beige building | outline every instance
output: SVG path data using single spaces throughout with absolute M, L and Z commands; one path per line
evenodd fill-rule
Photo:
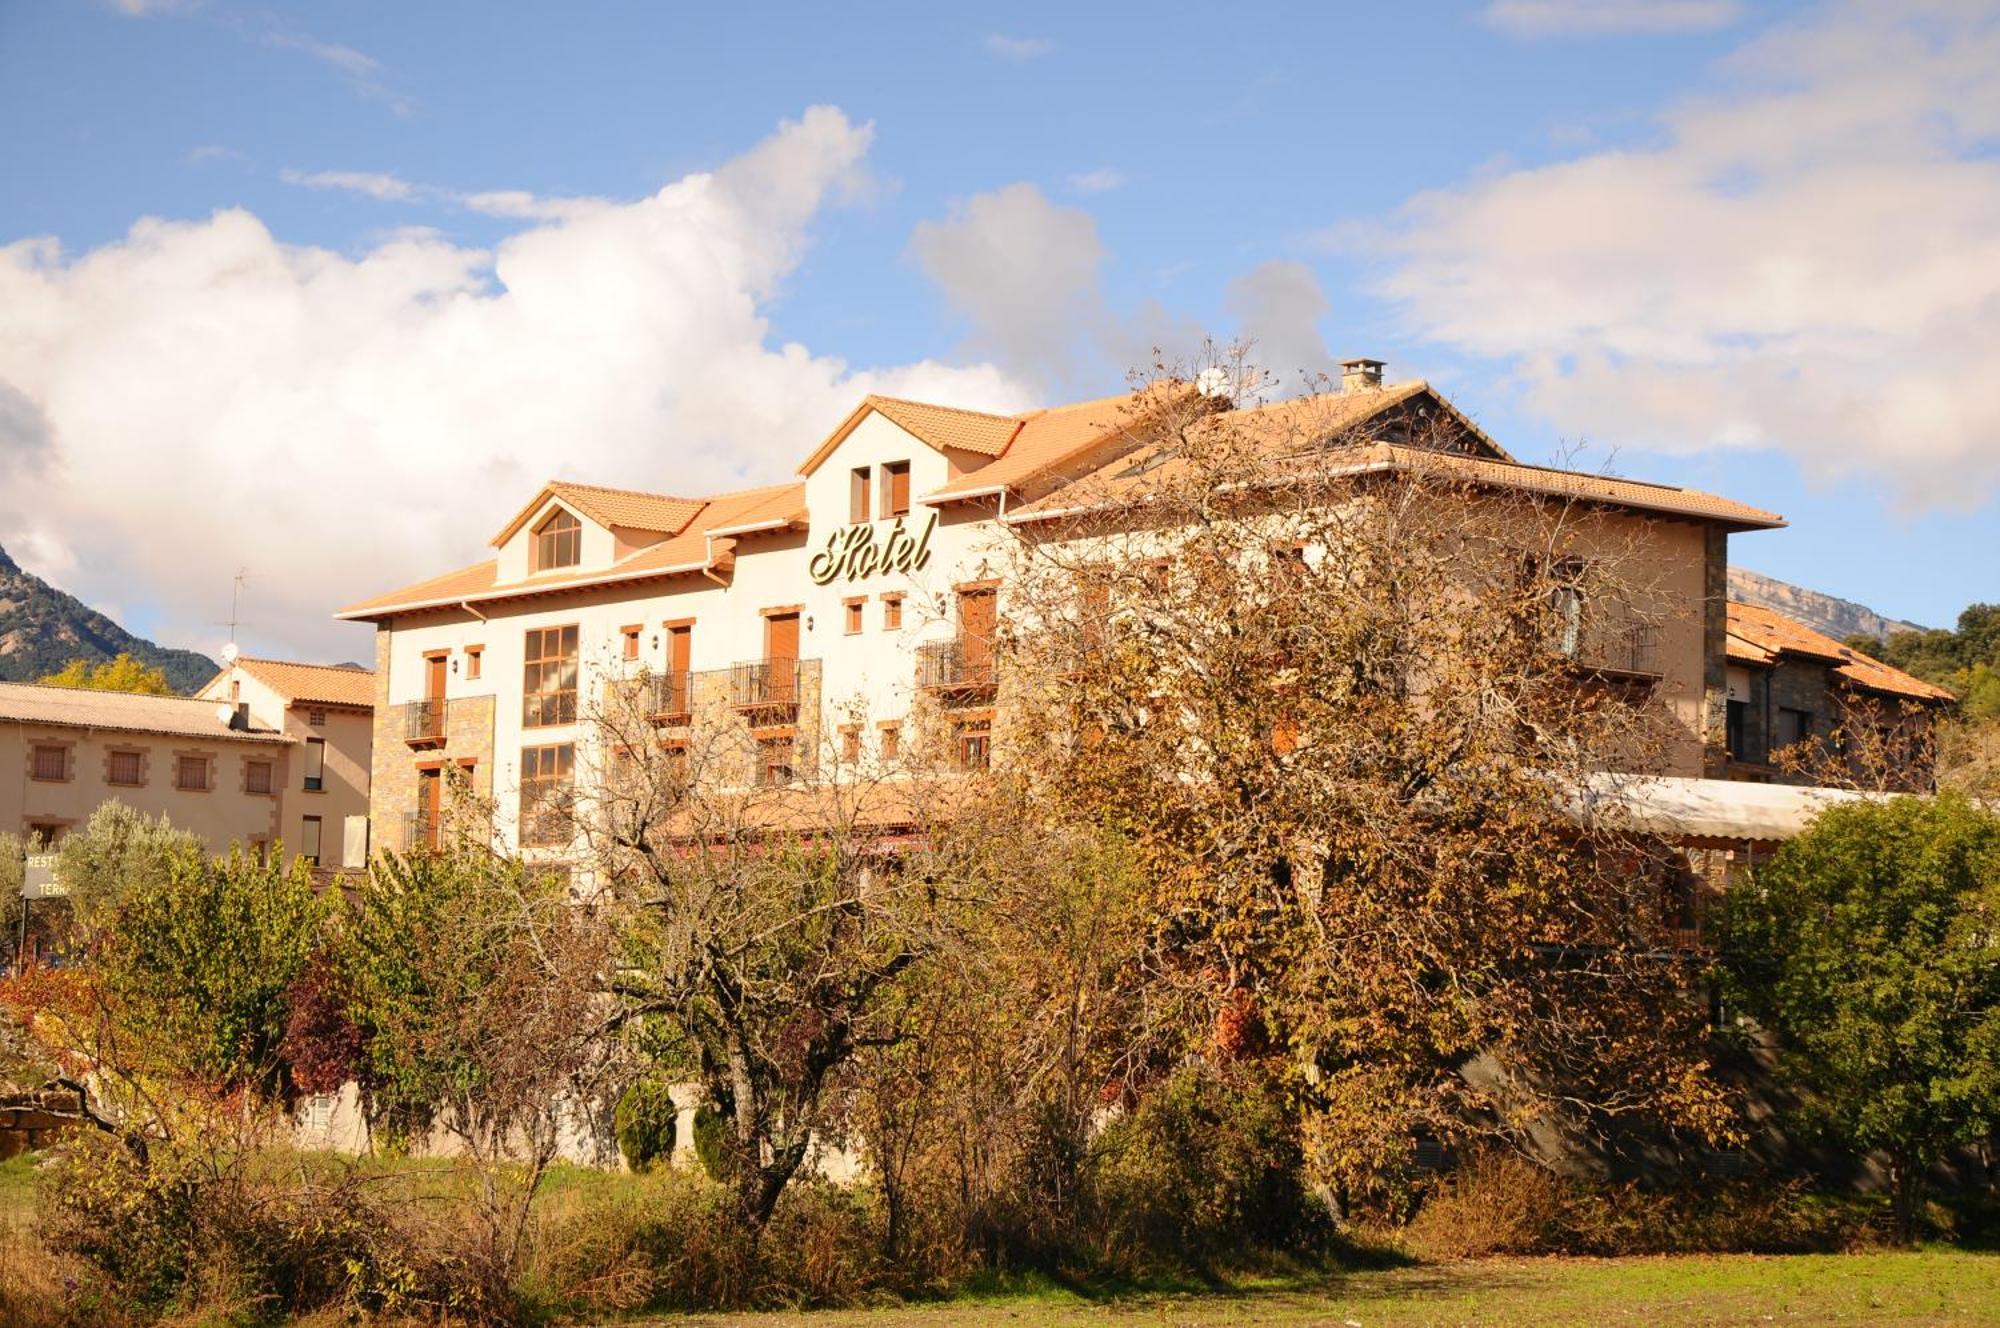
M 291 851 L 304 853 L 329 868 L 359 868 L 366 865 L 365 819 L 368 812 L 373 734 L 374 677 L 367 669 L 237 657 L 196 694 L 205 701 L 241 706 L 249 729 L 276 731 L 292 741 L 291 761 L 281 794 L 277 836 Z M 346 827 L 353 818 L 357 840 L 347 843 Z
M 501 842 L 561 854 L 567 847 L 558 819 L 537 816 L 602 764 L 587 723 L 593 700 L 628 679 L 645 679 L 663 746 L 686 745 L 714 725 L 730 728 L 750 758 L 741 781 L 782 785 L 807 770 L 836 728 L 848 750 L 894 764 L 925 698 L 953 697 L 954 746 L 965 764 L 984 763 L 993 741 L 987 656 L 994 624 L 1009 611 L 1000 572 L 1009 538 L 1075 511 L 1089 485 L 1142 467 L 1154 397 L 1129 394 L 1007 417 L 882 397 L 867 398 L 823 440 L 802 440 L 798 481 L 707 498 L 645 493 L 567 482 L 546 483 L 501 527 L 482 561 L 352 606 L 338 616 L 376 624 L 373 840 L 393 849 L 431 842 L 453 775 L 492 801 Z M 1445 464 L 1470 489 L 1549 495 L 1607 514 L 1606 534 L 1639 548 L 1666 603 L 1655 631 L 1584 641 L 1590 673 L 1658 696 L 1682 723 L 1666 773 L 1688 776 L 1722 773 L 1727 535 L 1784 524 L 1773 514 L 1693 490 L 1520 464 L 1424 381 L 1383 385 L 1376 361 L 1353 361 L 1338 393 L 1231 412 L 1250 434 L 1264 429 L 1323 448 L 1329 471 L 1357 474 Z
M 366 671 L 238 659 L 192 699 L 23 684 L 0 685 L 0 826 L 52 844 L 83 824 L 100 805 L 115 800 L 194 832 L 215 852 L 236 844 L 261 853 L 282 842 L 287 852 L 328 868 L 363 865 L 363 857 L 347 863 L 343 848 L 344 822 L 367 811 L 373 680 Z

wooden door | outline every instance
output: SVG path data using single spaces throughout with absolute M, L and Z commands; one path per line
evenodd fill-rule
M 766 620 L 767 697 L 772 704 L 794 704 L 796 700 L 796 681 L 800 642 L 800 621 L 797 613 L 770 616 Z
M 960 592 L 958 599 L 959 631 L 966 681 L 981 682 L 991 678 L 993 639 L 997 623 L 996 611 L 997 597 L 992 589 Z
M 412 845 L 435 849 L 440 845 L 443 781 L 441 768 L 419 770 L 418 806 L 417 813 L 418 822 L 417 833 L 412 836 Z
M 446 691 L 447 656 L 440 654 L 427 657 L 426 699 L 435 700 L 444 698 Z
M 674 713 L 686 713 L 689 707 L 691 656 L 691 627 L 685 625 L 669 628 L 667 659 L 666 664 L 672 703 L 670 707 Z

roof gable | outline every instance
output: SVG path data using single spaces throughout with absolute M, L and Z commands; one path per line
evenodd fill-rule
M 670 535 L 679 533 L 703 508 L 704 500 L 563 481 L 548 481 L 490 542 L 497 548 L 512 538 L 553 499 L 606 529 L 624 527 Z
M 799 466 L 797 474 L 808 478 L 870 414 L 880 414 L 937 451 L 961 450 L 987 456 L 1000 456 L 1021 426 L 1020 418 L 875 395 L 867 396 Z

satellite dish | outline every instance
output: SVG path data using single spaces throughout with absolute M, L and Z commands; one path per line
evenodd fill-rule
M 225 701 L 217 705 L 215 713 L 218 721 L 226 727 L 232 727 L 236 711 L 235 707 L 232 703 Z
M 240 656 L 240 650 L 236 643 L 232 641 L 224 646 L 220 653 L 220 658 L 225 665 L 233 665 Z

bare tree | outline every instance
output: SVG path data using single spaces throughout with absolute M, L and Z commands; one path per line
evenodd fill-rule
M 863 759 L 820 737 L 810 720 L 755 729 L 729 695 L 710 695 L 704 681 L 642 675 L 609 688 L 594 713 L 590 793 L 564 811 L 585 845 L 595 887 L 616 903 L 627 961 L 615 984 L 620 1025 L 647 1020 L 663 1030 L 672 1070 L 699 1080 L 729 1125 L 729 1167 L 742 1220 L 757 1232 L 818 1142 L 839 1136 L 845 1125 L 840 1075 L 860 1051 L 901 1038 L 894 993 L 916 968 L 948 944 L 976 870 L 951 830 L 952 781 L 932 779 L 917 763 Z M 761 681 L 751 706 L 797 719 L 798 696 Z

